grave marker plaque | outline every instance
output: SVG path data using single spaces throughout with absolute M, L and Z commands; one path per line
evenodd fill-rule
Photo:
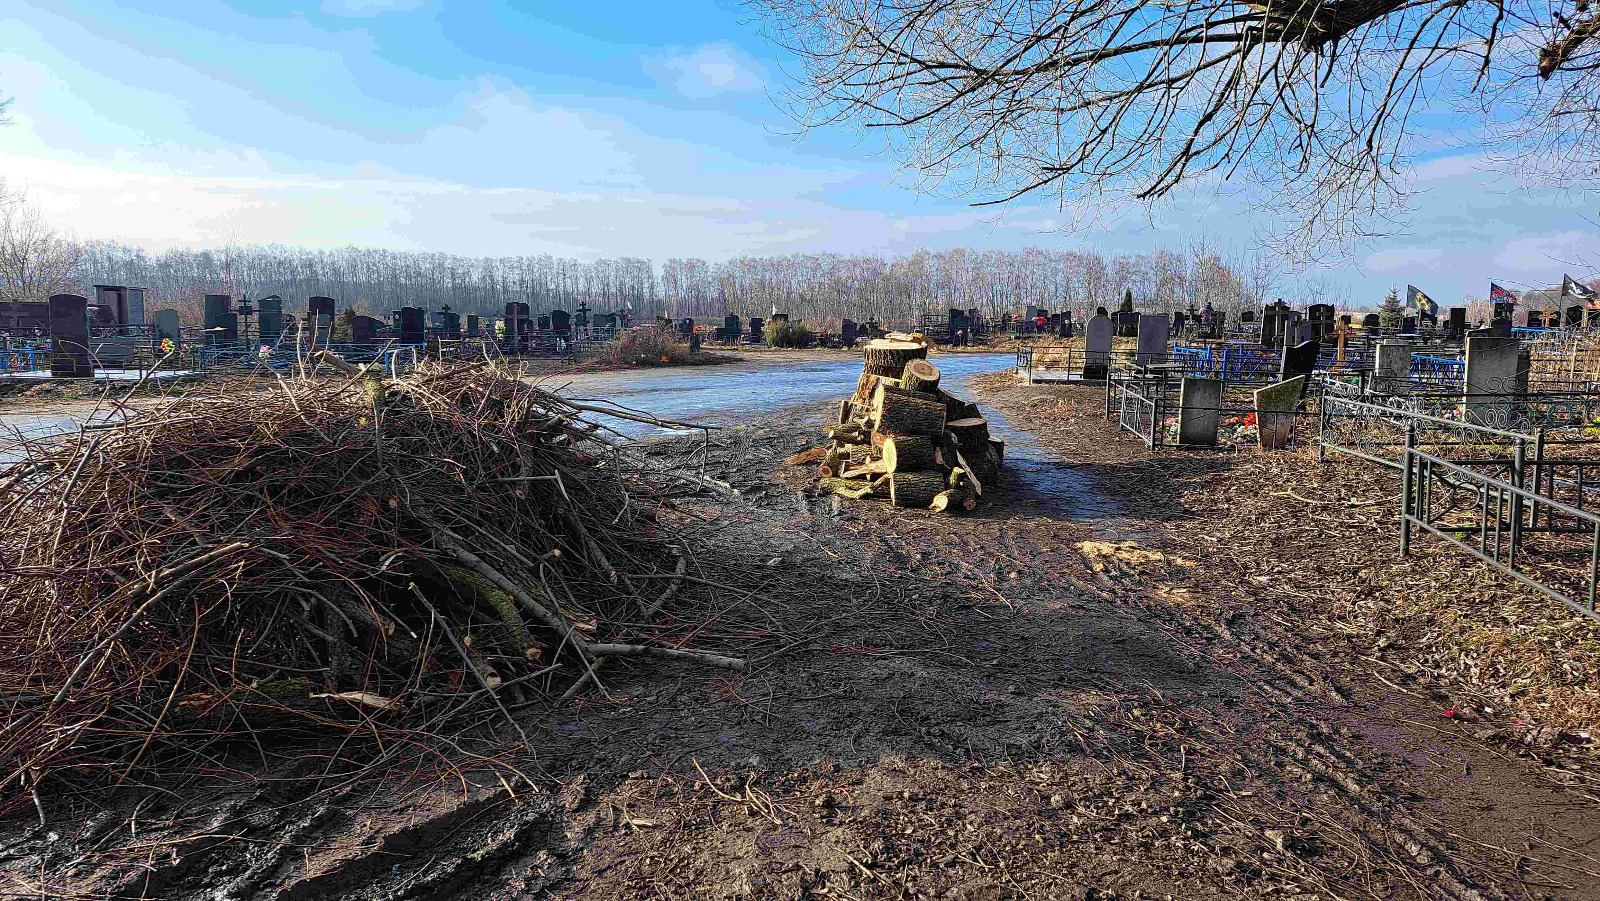
M 1305 375 L 1296 377 L 1253 392 L 1258 428 L 1258 445 L 1265 450 L 1276 450 L 1286 447 L 1293 438 L 1296 411 L 1309 378 Z
M 1190 446 L 1215 446 L 1217 442 L 1223 395 L 1223 384 L 1221 380 L 1185 376 L 1182 380 L 1180 391 L 1179 444 Z
M 170 309 L 163 309 L 155 312 L 152 318 L 155 342 L 158 346 L 163 339 L 170 339 L 176 343 L 180 341 L 180 320 L 178 311 Z
M 425 312 L 422 308 L 407 306 L 400 309 L 399 343 L 403 345 L 421 345 L 425 343 Z
M 1410 342 L 1397 340 L 1386 340 L 1378 342 L 1375 351 L 1373 389 L 1376 393 L 1394 395 L 1411 393 L 1410 373 L 1413 346 Z
M 278 296 L 272 296 L 258 300 L 258 328 L 260 335 L 260 343 L 267 345 L 275 345 L 279 340 L 283 331 L 284 320 L 282 309 L 282 298 Z
M 1280 377 L 1284 382 L 1299 376 L 1310 376 L 1315 368 L 1320 350 L 1320 342 L 1316 340 L 1310 340 L 1292 345 L 1285 343 L 1281 356 Z
M 1513 403 L 1508 396 L 1526 394 L 1528 373 L 1527 355 L 1522 352 L 1519 339 L 1495 335 L 1476 335 L 1468 336 L 1466 344 L 1465 381 L 1465 409 L 1467 421 L 1481 425 L 1502 427 L 1509 419 Z
M 1113 325 L 1110 317 L 1102 313 L 1091 318 L 1086 327 L 1086 350 L 1082 377 L 1086 380 L 1105 380 L 1107 373 L 1113 341 Z
M 1164 362 L 1167 355 L 1167 346 L 1170 335 L 1170 321 L 1166 314 L 1143 314 L 1138 317 L 1137 348 L 1137 363 L 1142 366 L 1155 362 Z
M 49 297 L 50 333 L 52 338 L 51 373 L 53 378 L 92 378 L 93 370 L 89 350 L 89 338 L 87 322 L 88 298 L 73 294 L 60 294 Z

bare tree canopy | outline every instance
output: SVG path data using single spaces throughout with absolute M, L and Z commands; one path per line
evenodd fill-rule
M 1594 78 L 1600 63 L 1600 14 L 1589 13 L 1589 0 L 1545 4 L 1493 0 L 913 0 L 756 0 L 775 39 L 798 55 L 804 69 L 791 91 L 796 114 L 807 127 L 846 122 L 888 130 L 890 145 L 927 186 L 981 193 L 992 204 L 1047 189 L 1081 212 L 1107 200 L 1158 201 L 1184 186 L 1207 187 L 1226 179 L 1247 188 L 1258 203 L 1284 213 L 1283 247 L 1306 254 L 1327 238 L 1344 245 L 1381 231 L 1409 194 L 1404 172 L 1411 154 L 1433 148 L 1416 121 L 1424 112 L 1481 113 L 1486 142 L 1549 176 L 1592 182 L 1600 152 L 1600 102 Z

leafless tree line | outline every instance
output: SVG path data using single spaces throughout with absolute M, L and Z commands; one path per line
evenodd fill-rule
M 376 316 L 409 304 L 435 310 L 447 304 L 462 313 L 499 314 L 510 301 L 528 302 L 534 312 L 586 303 L 596 312 L 629 309 L 636 318 L 663 315 L 715 320 L 727 314 L 765 317 L 776 311 L 820 323 L 845 317 L 910 325 L 923 313 L 975 308 L 992 317 L 1034 306 L 1085 313 L 1100 305 L 1114 309 L 1128 290 L 1142 310 L 1178 310 L 1192 306 L 1231 310 L 1267 302 L 1276 275 L 1259 257 L 1219 253 L 1199 241 L 1185 248 L 1109 256 L 1085 251 L 952 249 L 893 257 L 815 253 L 736 258 L 723 262 L 672 258 L 659 267 L 640 257 L 585 261 L 548 256 L 472 257 L 363 248 L 320 250 L 274 246 L 242 246 L 150 254 L 138 248 L 106 242 L 91 242 L 73 247 L 72 268 L 50 285 L 38 281 L 11 293 L 24 299 L 43 299 L 65 284 L 87 295 L 96 282 L 145 287 L 148 305 L 175 307 L 196 318 L 204 293 L 228 293 L 239 297 L 283 296 L 286 311 L 304 307 L 307 296 L 325 295 Z

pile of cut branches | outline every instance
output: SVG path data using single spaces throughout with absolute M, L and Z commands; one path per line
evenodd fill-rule
M 580 416 L 579 405 L 484 367 L 427 366 L 401 379 L 286 380 L 275 394 L 192 399 L 67 436 L 0 474 L 0 701 L 0 812 L 39 796 L 34 786 L 55 776 L 77 784 L 163 773 L 223 770 L 230 746 L 261 751 L 343 732 L 355 744 L 477 711 L 516 724 L 507 709 L 581 689 L 605 692 L 595 664 L 609 656 L 673 656 L 738 669 L 741 661 L 687 650 L 618 642 L 623 626 L 654 614 L 663 574 L 675 561 L 653 507 L 697 478 L 639 469 L 644 460 Z

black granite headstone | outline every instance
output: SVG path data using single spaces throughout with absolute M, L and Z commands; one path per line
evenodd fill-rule
M 467 332 L 467 337 L 472 338 L 478 337 L 480 333 L 480 324 L 481 320 L 479 314 L 468 314 L 466 318 Z
M 308 318 L 323 315 L 335 317 L 335 302 L 333 298 L 324 296 L 313 296 L 308 299 Z
M 554 333 L 560 335 L 566 335 L 570 333 L 571 325 L 571 314 L 564 310 L 552 310 L 550 314 L 550 330 Z
M 841 327 L 841 342 L 846 347 L 854 346 L 853 345 L 857 337 L 857 323 L 850 319 L 843 319 Z
M 406 306 L 400 310 L 399 343 L 403 345 L 421 345 L 425 343 L 425 312 L 422 308 Z
M 1244 311 L 1241 315 L 1241 323 L 1253 323 L 1255 320 L 1255 315 L 1254 311 Z
M 1415 334 L 1417 329 L 1417 321 L 1416 317 L 1411 316 L 1407 316 L 1402 318 L 1402 333 L 1409 334 Z
M 353 320 L 352 329 L 352 343 L 360 345 L 372 344 L 376 342 L 377 331 L 383 327 L 383 321 L 375 318 L 358 314 Z
M 1381 317 L 1377 314 L 1366 314 L 1363 318 L 1363 329 L 1376 329 L 1381 327 Z
M 1310 376 L 1314 370 L 1321 347 L 1319 340 L 1309 340 L 1296 345 L 1285 345 L 1282 353 L 1280 371 L 1280 380 L 1286 380 L 1302 375 Z
M 270 346 L 279 342 L 283 329 L 282 297 L 276 295 L 258 300 L 258 330 L 261 343 Z
M 238 326 L 238 313 L 231 311 L 219 315 L 216 321 L 221 330 L 210 334 L 216 335 L 216 344 L 235 344 L 239 341 Z
M 87 298 L 74 294 L 60 294 L 49 297 L 50 331 L 52 339 L 51 370 L 52 378 L 92 378 L 93 370 L 89 352 L 89 340 L 87 320 Z

